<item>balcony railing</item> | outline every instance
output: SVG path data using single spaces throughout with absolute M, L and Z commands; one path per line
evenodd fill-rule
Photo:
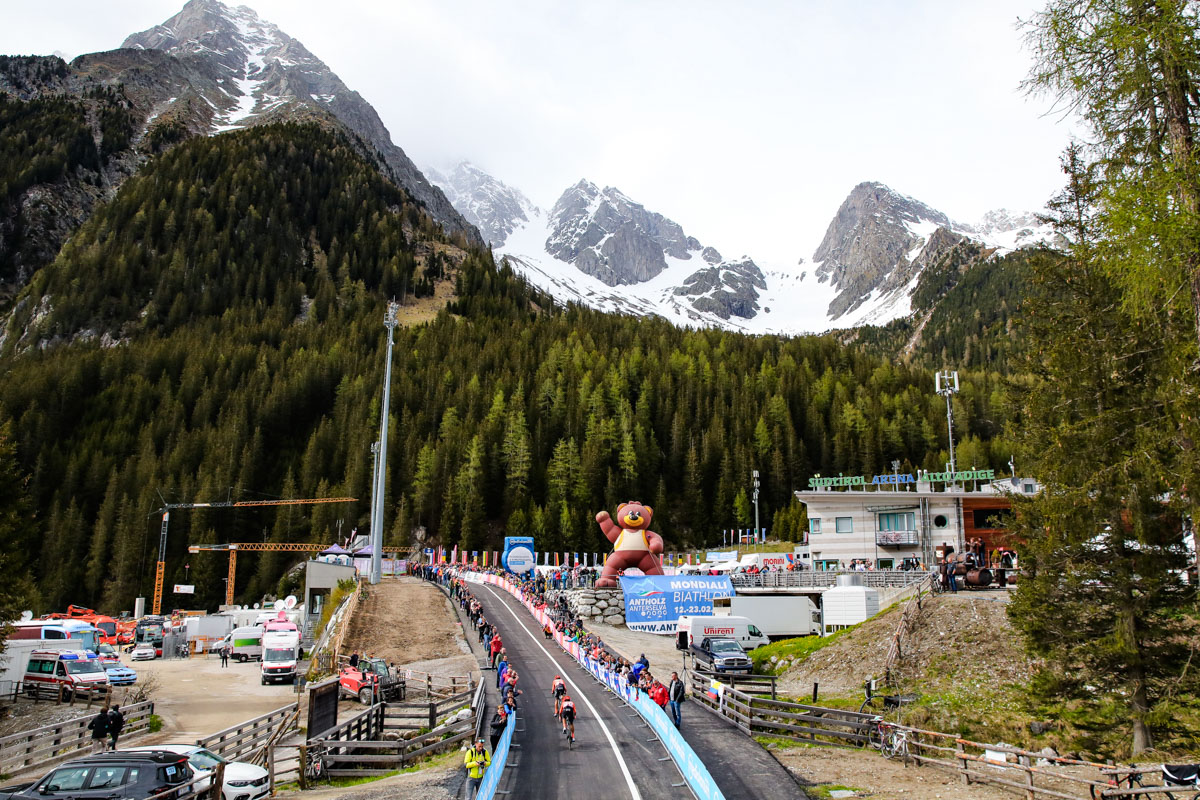
M 887 531 L 881 530 L 876 530 L 876 544 L 879 546 L 904 546 L 911 547 L 918 546 L 920 542 L 918 532 L 914 530 Z

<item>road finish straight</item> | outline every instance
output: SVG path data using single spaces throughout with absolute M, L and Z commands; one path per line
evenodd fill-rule
M 520 746 L 509 753 L 517 768 L 501 782 L 513 795 L 541 800 L 556 798 L 611 800 L 627 796 L 633 800 L 668 798 L 686 800 L 693 795 L 684 782 L 668 754 L 638 713 L 600 684 L 552 640 L 547 640 L 526 608 L 505 592 L 497 592 L 484 583 L 471 586 L 489 621 L 498 628 L 505 648 L 520 678 L 519 725 L 513 741 Z M 575 749 L 569 750 L 559 722 L 553 715 L 554 702 L 549 689 L 555 675 L 561 675 L 578 710 Z M 495 673 L 485 673 L 485 679 L 495 680 Z

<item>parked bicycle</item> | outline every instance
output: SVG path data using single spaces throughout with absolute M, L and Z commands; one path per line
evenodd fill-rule
M 1200 765 L 1171 765 L 1165 764 L 1161 766 L 1162 774 L 1162 787 L 1180 787 L 1180 793 L 1161 791 L 1121 795 L 1130 800 L 1158 800 L 1163 797 L 1169 800 L 1200 800 Z M 1131 766 L 1128 771 L 1122 770 L 1110 777 L 1109 784 L 1115 788 L 1132 789 L 1139 788 L 1156 789 L 1161 787 L 1145 784 L 1142 778 L 1146 771 Z M 1093 785 L 1091 792 L 1093 798 L 1100 797 Z
M 909 748 L 909 729 L 885 721 L 878 717 L 873 720 L 869 733 L 870 746 L 878 748 L 883 756 L 889 759 L 901 758 L 906 767 L 910 757 Z

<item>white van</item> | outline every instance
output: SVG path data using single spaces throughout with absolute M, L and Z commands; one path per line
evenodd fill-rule
M 262 663 L 260 667 L 262 685 L 277 682 L 295 682 L 300 648 L 300 639 L 299 632 L 295 630 L 266 630 L 262 636 Z
M 262 646 L 263 628 L 259 625 L 235 628 L 227 638 L 226 646 L 230 648 L 230 657 L 242 662 L 261 659 L 262 653 Z
M 729 637 L 733 638 L 747 651 L 759 646 L 768 644 L 770 640 L 752 621 L 745 617 L 731 616 L 681 616 L 678 621 L 676 635 L 678 648 L 687 649 L 693 642 L 698 643 L 708 637 Z

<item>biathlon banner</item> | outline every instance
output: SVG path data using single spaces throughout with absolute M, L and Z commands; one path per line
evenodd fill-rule
M 626 625 L 631 630 L 674 636 L 679 616 L 708 616 L 713 614 L 713 599 L 719 597 L 732 597 L 735 593 L 729 576 L 664 575 L 660 576 L 622 576 L 620 580 L 625 602 Z

